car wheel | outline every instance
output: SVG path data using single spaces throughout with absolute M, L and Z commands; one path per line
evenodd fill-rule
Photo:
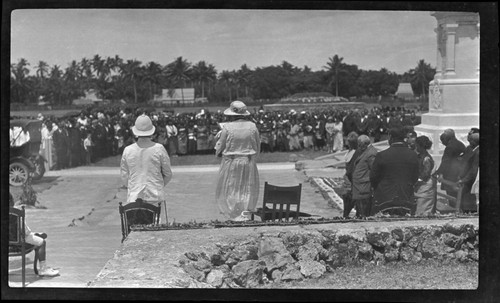
M 13 186 L 22 186 L 27 180 L 29 175 L 29 171 L 28 167 L 24 164 L 19 162 L 14 162 L 9 165 L 9 184 Z

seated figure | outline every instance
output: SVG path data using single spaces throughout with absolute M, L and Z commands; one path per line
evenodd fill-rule
M 42 233 L 43 234 L 32 232 L 30 228 L 25 223 L 25 241 L 26 243 L 34 246 L 38 251 L 38 257 L 40 264 L 40 269 L 38 272 L 38 276 L 46 276 L 51 277 L 59 275 L 59 271 L 47 266 L 46 261 L 46 234 Z M 14 207 L 15 204 L 14 199 L 11 193 L 9 193 L 10 197 L 9 198 L 9 203 L 10 207 Z

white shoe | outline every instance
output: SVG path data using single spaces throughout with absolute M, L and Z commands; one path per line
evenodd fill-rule
M 39 271 L 39 276 L 46 276 L 51 277 L 59 275 L 59 271 L 51 268 L 49 267 L 45 267 Z
M 231 219 L 231 221 L 239 222 L 248 221 L 249 219 L 248 217 L 243 215 L 239 215 L 238 217 Z

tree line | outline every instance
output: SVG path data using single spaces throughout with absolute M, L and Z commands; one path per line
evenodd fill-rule
M 300 68 L 284 60 L 280 65 L 250 68 L 245 63 L 237 70 L 223 70 L 219 73 L 213 64 L 202 61 L 192 63 L 182 57 L 178 57 L 172 62 L 164 66 L 152 61 L 145 64 L 137 60 L 124 60 L 117 55 L 104 58 L 96 54 L 92 59 L 83 58 L 79 61 L 73 60 L 65 69 L 58 65 L 49 66 L 45 61 L 39 61 L 32 69 L 35 74 L 30 74 L 30 63 L 22 57 L 17 63 L 11 64 L 10 103 L 35 104 L 40 100 L 57 105 L 68 105 L 75 99 L 85 96 L 85 91 L 92 89 L 96 91 L 98 97 L 108 100 L 123 100 L 133 103 L 143 103 L 152 100 L 165 89 L 185 88 L 190 87 L 195 88 L 195 97 L 200 98 L 207 98 L 209 102 L 217 103 L 240 99 L 260 100 L 271 99 L 278 99 L 291 96 L 297 93 L 329 92 L 336 96 L 348 97 L 363 97 L 388 96 L 395 93 L 400 82 L 410 82 L 415 95 L 426 97 L 428 89 L 428 84 L 433 78 L 436 70 L 423 60 L 418 61 L 416 67 L 401 75 L 383 68 L 379 70 L 362 70 L 357 65 L 344 63 L 342 58 L 337 55 L 331 56 L 320 71 L 313 71 L 307 66 Z

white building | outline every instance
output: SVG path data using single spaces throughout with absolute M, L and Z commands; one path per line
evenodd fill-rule
M 412 88 L 410 83 L 400 83 L 398 87 L 398 89 L 395 95 L 399 98 L 405 100 L 414 100 L 415 97 L 414 96 Z
M 178 88 L 176 89 L 163 89 L 161 95 L 155 95 L 153 100 L 149 102 L 151 103 L 161 105 L 176 105 L 187 104 L 204 103 L 208 102 L 205 97 L 201 100 L 195 98 L 195 93 L 194 88 Z
M 98 104 L 102 102 L 107 103 L 109 102 L 107 101 L 97 97 L 97 92 L 93 89 L 89 89 L 84 92 L 86 96 L 73 100 L 72 104 L 77 105 L 83 105 Z

